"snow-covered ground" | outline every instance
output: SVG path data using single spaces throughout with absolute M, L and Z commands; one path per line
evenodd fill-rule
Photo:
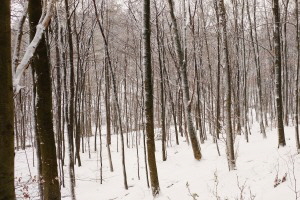
M 210 139 L 201 145 L 203 158 L 199 161 L 194 160 L 191 147 L 187 143 L 184 138 L 180 138 L 180 143 L 178 147 L 173 140 L 172 145 L 168 142 L 167 155 L 167 161 L 162 161 L 160 140 L 156 140 L 156 155 L 161 192 L 157 199 L 162 200 L 187 200 L 191 199 L 208 200 L 212 199 L 229 200 L 233 199 L 278 200 L 291 200 L 296 199 L 295 190 L 300 191 L 300 155 L 296 154 L 294 135 L 295 127 L 285 127 L 287 147 L 277 149 L 277 129 L 267 129 L 267 139 L 263 139 L 259 131 L 259 127 L 256 122 L 251 129 L 252 135 L 249 136 L 249 144 L 245 141 L 244 136 L 237 136 L 235 140 L 236 162 L 237 169 L 233 171 L 228 170 L 225 152 L 225 142 L 221 139 L 219 144 L 221 156 L 218 156 L 215 143 Z M 110 173 L 106 147 L 103 144 L 103 184 L 100 184 L 100 169 L 99 146 L 98 152 L 94 152 L 93 144 L 94 140 L 91 136 L 91 159 L 88 152 L 81 154 L 82 166 L 75 168 L 76 180 L 76 195 L 78 200 L 109 200 L 120 199 L 135 200 L 152 199 L 151 190 L 147 187 L 142 139 L 139 148 L 139 167 L 140 181 L 138 177 L 138 171 L 137 152 L 136 148 L 125 148 L 127 174 L 129 189 L 124 190 L 123 181 L 120 146 L 117 153 L 117 138 L 114 134 L 111 147 L 114 171 Z M 32 148 L 25 151 L 18 151 L 15 156 L 16 166 L 15 170 L 18 199 L 23 199 L 23 192 L 28 190 L 30 199 L 38 199 L 37 183 L 30 179 L 30 172 L 32 178 L 38 173 L 32 163 L 33 155 Z M 68 166 L 64 166 L 66 187 L 62 189 L 62 196 L 64 200 L 71 200 L 68 173 Z M 274 188 L 275 179 L 286 179 Z M 27 181 L 28 189 L 23 187 Z

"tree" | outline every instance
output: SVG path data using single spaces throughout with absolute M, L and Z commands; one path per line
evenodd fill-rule
M 0 11 L 0 17 L 2 21 L 0 24 L 0 91 L 0 200 L 15 200 L 14 177 L 14 118 L 13 97 L 12 74 L 11 51 L 11 27 L 10 19 L 11 21 L 10 12 L 10 0 L 5 0 L 1 2 Z
M 216 103 L 216 139 L 219 139 L 220 131 L 221 133 L 220 115 L 220 78 L 221 80 L 220 73 L 221 69 L 220 54 L 220 24 L 218 2 L 216 1 L 214 1 L 214 6 L 216 17 L 217 25 L 216 23 L 217 35 L 217 89 L 216 94 L 217 92 Z
M 45 36 L 43 35 L 37 47 L 36 48 L 35 55 L 32 60 L 31 66 L 34 68 L 36 80 L 36 113 L 36 134 L 40 140 L 42 168 L 42 177 L 41 177 L 43 184 L 43 192 L 44 196 L 43 199 L 48 200 L 57 200 L 61 199 L 58 175 L 57 164 L 56 151 L 54 135 L 53 124 L 52 101 L 52 87 L 50 67 L 50 62 L 48 52 L 48 47 Z M 30 26 L 30 39 L 33 39 L 37 30 L 36 27 L 39 23 L 40 18 L 42 15 L 42 4 L 41 0 L 29 0 L 28 10 Z
M 219 0 L 218 3 L 220 19 L 221 32 L 223 45 L 223 52 L 225 64 L 224 63 L 225 81 L 225 89 L 226 87 L 225 96 L 225 121 L 226 129 L 225 127 L 226 133 L 226 146 L 229 169 L 234 171 L 235 167 L 234 146 L 232 128 L 231 111 L 231 85 L 230 68 L 229 55 L 228 48 L 227 33 L 226 12 L 224 2 L 224 0 Z
M 111 75 L 113 87 L 114 98 L 116 106 L 117 113 L 117 122 L 120 130 L 121 140 L 122 161 L 122 166 L 124 185 L 125 189 L 128 190 L 127 176 L 126 169 L 125 158 L 124 139 L 122 126 L 121 111 L 119 103 L 118 95 L 117 90 L 117 86 L 114 73 L 112 66 L 112 64 L 109 49 L 107 38 L 105 35 L 104 30 L 100 21 L 99 16 L 97 10 L 97 6 L 95 0 L 93 0 L 93 4 L 94 6 L 97 23 L 99 27 L 104 43 L 105 49 L 105 54 L 108 64 L 108 65 Z
M 187 62 L 184 58 L 184 54 L 182 46 L 180 40 L 177 22 L 174 12 L 174 5 L 173 0 L 168 0 L 168 2 L 170 9 L 170 13 L 173 24 L 173 30 L 175 37 L 175 44 L 178 61 L 180 67 L 181 85 L 184 94 L 183 95 L 185 111 L 186 119 L 188 128 L 188 132 L 190 137 L 195 160 L 200 160 L 202 156 L 200 147 L 199 143 L 197 139 L 195 128 L 192 120 L 191 111 L 191 101 L 189 91 L 189 87 L 187 75 Z
M 278 0 L 273 0 L 273 6 L 272 10 L 273 10 L 274 21 L 273 30 L 274 50 L 275 54 L 274 57 L 275 77 L 275 92 L 276 98 L 275 96 L 276 104 L 277 119 L 278 139 L 278 147 L 286 145 L 284 129 L 283 122 L 283 114 L 282 97 L 282 93 L 281 89 L 282 85 L 281 74 L 281 46 L 280 25 L 280 17 L 279 4 Z
M 150 179 L 153 197 L 159 194 L 160 190 L 157 170 L 155 152 L 154 128 L 153 113 L 153 83 L 152 76 L 151 53 L 151 35 L 150 18 L 151 14 L 150 9 L 150 0 L 144 0 L 143 3 L 143 57 L 144 75 L 145 101 L 144 105 L 145 105 L 146 129 L 148 161 L 149 168 L 150 174 Z
M 164 95 L 165 91 L 164 86 L 164 75 L 163 66 L 165 62 L 162 57 L 163 57 L 162 52 L 163 51 L 161 47 L 161 34 L 159 24 L 157 3 L 155 0 L 155 5 L 156 15 L 155 19 L 156 23 L 156 37 L 158 52 L 159 69 L 160 77 L 160 94 L 161 114 L 161 125 L 162 145 L 162 160 L 165 161 L 167 160 L 166 143 L 166 132 L 165 113 L 165 99 Z
M 69 153 L 69 172 L 71 188 L 71 195 L 73 200 L 77 199 L 76 198 L 75 193 L 75 179 L 74 158 L 74 93 L 75 89 L 74 76 L 74 71 L 73 50 L 73 43 L 72 36 L 71 23 L 70 18 L 71 18 L 69 10 L 69 3 L 68 5 L 69 0 L 64 0 L 65 6 L 66 19 L 67 31 L 67 35 L 68 41 L 67 41 L 69 48 L 69 59 L 70 75 L 70 79 L 69 83 L 70 87 L 69 104 L 69 107 L 66 106 L 66 112 L 67 118 L 66 116 L 67 126 L 68 135 Z M 66 75 L 65 73 L 65 77 L 66 79 Z M 67 94 L 67 89 L 66 92 Z
M 254 55 L 255 66 L 256 72 L 256 81 L 258 97 L 258 109 L 259 115 L 260 131 L 264 138 L 266 138 L 265 127 L 263 121 L 262 101 L 262 93 L 261 78 L 261 74 L 260 58 L 258 44 L 257 34 L 256 21 L 256 0 L 254 2 L 254 9 L 253 26 L 252 28 L 252 23 L 250 15 L 249 4 L 249 0 L 247 0 L 246 4 L 247 12 L 248 19 L 250 28 L 250 35 L 252 51 Z M 253 29 L 254 26 L 254 35 L 252 30 Z
M 295 0 L 295 9 L 296 27 L 296 37 L 297 49 L 297 53 L 296 72 L 296 79 L 295 84 L 296 82 L 295 91 L 295 103 L 296 105 L 294 117 L 295 117 L 295 131 L 296 147 L 299 154 L 300 152 L 299 133 L 299 115 L 298 117 L 299 111 L 299 81 L 300 55 L 300 48 L 299 29 L 299 23 L 298 4 L 298 0 Z
M 43 10 L 43 15 L 39 16 L 41 17 L 38 24 L 37 23 L 36 28 L 35 35 L 32 35 L 31 43 L 29 44 L 23 57 L 20 63 L 15 70 L 16 71 L 13 75 L 13 81 L 14 93 L 17 94 L 20 90 L 22 88 L 19 84 L 21 78 L 24 72 L 28 67 L 32 58 L 35 54 L 36 48 L 43 37 L 44 32 L 49 25 L 52 17 L 54 5 L 55 5 L 56 0 L 50 0 L 47 4 L 44 11 Z M 16 46 L 18 49 L 18 44 Z

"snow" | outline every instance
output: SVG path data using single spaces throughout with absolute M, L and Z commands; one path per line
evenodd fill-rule
M 56 0 L 51 0 L 48 4 L 46 10 L 46 14 L 44 18 L 41 17 L 40 22 L 37 26 L 35 35 L 31 42 L 27 48 L 25 53 L 19 64 L 15 70 L 17 71 L 13 74 L 13 81 L 14 93 L 16 94 L 24 87 L 19 85 L 20 84 L 20 80 L 24 72 L 29 65 L 31 60 L 33 57 L 35 53 L 37 47 L 42 38 L 44 31 L 48 26 L 50 22 L 52 15 L 52 11 Z
M 161 191 L 158 200 L 190 200 L 197 199 L 201 200 L 220 199 L 240 199 L 271 200 L 296 199 L 294 189 L 296 179 L 297 190 L 300 190 L 300 156 L 296 154 L 294 135 L 294 127 L 285 127 L 287 147 L 277 149 L 277 129 L 266 128 L 267 139 L 263 139 L 259 131 L 259 123 L 254 123 L 251 129 L 252 135 L 249 135 L 249 144 L 245 140 L 244 135 L 235 137 L 235 145 L 237 170 L 229 172 L 225 152 L 225 143 L 224 139 L 219 140 L 221 156 L 217 153 L 216 146 L 210 137 L 201 147 L 203 158 L 197 162 L 193 157 L 192 148 L 187 143 L 184 138 L 180 137 L 180 145 L 176 146 L 174 134 L 172 142 L 168 142 L 167 155 L 167 161 L 162 162 L 161 147 L 161 141 L 156 139 L 156 154 L 158 173 Z M 145 174 L 143 147 L 142 139 L 139 148 L 140 179 L 138 181 L 136 148 L 125 148 L 127 173 L 129 189 L 124 190 L 121 160 L 121 147 L 117 153 L 117 136 L 113 134 L 111 149 L 114 172 L 110 172 L 106 146 L 103 143 L 103 185 L 100 184 L 100 171 L 99 144 L 98 152 L 94 152 L 94 138 L 90 137 L 91 151 L 91 159 L 89 159 L 88 151 L 82 154 L 82 167 L 75 167 L 76 181 L 76 195 L 78 200 L 111 200 L 115 199 L 134 200 L 149 200 L 153 199 L 151 191 L 147 186 Z M 25 151 L 18 151 L 15 156 L 16 166 L 15 174 L 17 178 L 22 177 L 19 186 L 28 181 L 28 193 L 32 199 L 38 199 L 37 183 L 29 180 L 30 174 L 26 159 Z M 66 187 L 62 189 L 62 199 L 67 200 L 71 199 L 68 174 L 68 166 L 64 166 Z M 37 168 L 32 166 L 33 153 L 31 148 L 27 148 L 26 152 L 32 177 L 37 174 Z M 287 180 L 274 187 L 275 178 L 281 179 L 287 172 Z M 23 196 L 22 186 L 17 188 L 18 197 Z M 130 134 L 130 142 L 131 136 L 135 138 L 135 133 Z M 102 127 L 102 134 L 106 127 Z M 160 130 L 156 129 L 156 135 Z M 175 131 L 171 129 L 171 135 Z M 102 140 L 106 140 L 104 134 Z

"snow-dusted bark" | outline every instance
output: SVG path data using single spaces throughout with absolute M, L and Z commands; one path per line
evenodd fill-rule
M 64 3 L 65 3 L 66 25 L 66 30 L 68 47 L 69 47 L 68 51 L 69 55 L 69 66 L 70 70 L 69 75 L 69 95 L 68 97 L 69 103 L 68 107 L 66 107 L 68 117 L 66 119 L 67 124 L 68 140 L 69 148 L 68 146 L 69 166 L 69 174 L 70 180 L 71 194 L 71 198 L 72 200 L 76 200 L 75 186 L 76 184 L 75 173 L 74 162 L 75 164 L 74 157 L 74 112 L 75 114 L 74 107 L 75 84 L 74 79 L 74 67 L 73 48 L 72 31 L 71 27 L 71 23 L 69 7 L 69 0 L 65 0 Z
M 12 68 L 14 73 L 19 63 L 20 52 L 21 42 L 23 34 L 23 26 L 27 16 L 28 8 L 28 2 L 26 2 L 24 6 L 24 10 L 19 22 L 19 23 L 17 27 L 17 35 L 14 48 L 13 59 L 12 64 L 13 64 Z
M 250 37 L 252 51 L 254 55 L 255 66 L 256 72 L 256 87 L 258 95 L 258 104 L 259 118 L 260 130 L 264 138 L 266 138 L 265 126 L 264 125 L 263 120 L 262 101 L 262 93 L 261 78 L 260 67 L 261 69 L 260 62 L 259 52 L 258 43 L 256 25 L 256 11 L 255 7 L 256 1 L 254 3 L 254 10 L 253 25 L 252 23 L 249 6 L 249 0 L 247 0 L 246 5 L 248 20 L 249 23 Z M 252 29 L 254 28 L 254 34 L 252 30 Z
M 126 168 L 125 158 L 124 139 L 122 126 L 121 111 L 118 97 L 117 90 L 117 84 L 115 78 L 114 71 L 113 71 L 111 59 L 109 49 L 107 37 L 104 32 L 104 29 L 99 19 L 98 11 L 97 10 L 97 6 L 95 0 L 93 0 L 93 5 L 94 5 L 97 23 L 99 27 L 104 43 L 105 49 L 105 55 L 107 59 L 108 63 L 108 66 L 111 73 L 112 83 L 113 88 L 114 98 L 116 105 L 117 112 L 118 114 L 117 118 L 120 131 L 121 139 L 121 144 L 122 162 L 122 166 L 124 181 L 124 186 L 127 191 L 128 189 L 127 177 Z
M 40 22 L 37 26 L 35 35 L 33 39 L 27 48 L 25 53 L 20 63 L 16 68 L 16 69 L 15 73 L 13 77 L 13 81 L 14 93 L 17 94 L 22 87 L 23 86 L 19 86 L 20 80 L 25 70 L 29 65 L 32 58 L 33 57 L 37 47 L 41 40 L 44 33 L 44 32 L 49 25 L 51 18 L 52 18 L 53 10 L 56 0 L 52 0 L 47 4 L 47 8 L 45 16 L 41 18 Z
M 182 46 L 180 40 L 179 34 L 176 17 L 175 18 L 174 11 L 174 4 L 172 0 L 168 0 L 168 2 L 170 9 L 170 13 L 173 24 L 173 30 L 175 38 L 175 46 L 179 64 L 181 69 L 180 68 L 181 76 L 181 82 L 183 90 L 183 96 L 185 111 L 188 129 L 188 131 L 190 138 L 193 150 L 194 156 L 196 160 L 200 160 L 202 156 L 201 153 L 200 146 L 196 136 L 196 133 L 191 114 L 191 105 L 189 91 L 189 87 L 188 83 L 186 65 L 186 61 L 184 58 L 184 54 Z
M 52 87 L 52 81 L 50 59 L 47 51 L 48 47 L 48 43 L 45 36 L 41 33 L 41 38 L 36 47 L 35 55 L 32 59 L 31 67 L 34 73 L 35 107 L 34 105 L 36 141 L 40 151 L 40 155 L 39 166 L 40 164 L 39 172 L 43 179 L 42 190 L 42 195 L 41 199 L 46 200 L 61 200 L 60 185 L 58 177 L 57 161 L 53 120 Z M 30 40 L 36 39 L 36 33 L 42 29 L 36 30 L 40 24 L 40 19 L 43 11 L 42 6 L 42 0 L 30 0 L 28 6 L 28 15 L 30 27 Z
M 282 96 L 281 88 L 282 84 L 281 77 L 281 46 L 280 25 L 280 19 L 279 4 L 278 0 L 273 0 L 273 7 L 274 25 L 273 29 L 274 41 L 274 49 L 275 53 L 274 57 L 275 71 L 275 91 L 277 119 L 278 139 L 278 146 L 285 146 L 286 144 L 284 131 L 283 120 Z
M 295 119 L 295 134 L 296 146 L 298 153 L 300 153 L 300 149 L 299 132 L 299 115 L 298 117 L 299 111 L 299 74 L 300 56 L 300 50 L 299 27 L 299 18 L 298 9 L 299 11 L 298 4 L 298 0 L 295 0 L 295 9 L 296 27 L 296 34 L 297 52 L 297 60 L 296 73 L 296 77 L 295 81 L 296 85 L 295 90 L 295 103 L 296 105 L 294 117 Z
M 153 197 L 154 196 L 158 195 L 160 191 L 159 181 L 158 177 L 156 161 L 155 152 L 154 127 L 153 110 L 153 85 L 152 74 L 151 51 L 151 26 L 150 21 L 151 17 L 150 4 L 150 0 L 144 0 L 143 3 L 143 56 L 144 78 L 144 95 L 145 117 L 145 124 L 147 148 L 147 152 L 148 156 L 147 156 L 149 168 L 150 176 L 150 180 Z
M 221 32 L 223 47 L 224 60 L 225 84 L 226 91 L 225 94 L 225 110 L 226 140 L 226 147 L 228 162 L 229 170 L 234 170 L 235 168 L 234 144 L 233 137 L 232 125 L 231 114 L 231 84 L 230 69 L 229 54 L 228 50 L 227 31 L 226 12 L 224 2 L 224 0 L 219 0 L 218 3 L 220 19 Z

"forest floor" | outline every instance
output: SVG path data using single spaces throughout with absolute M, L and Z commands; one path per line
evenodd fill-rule
M 286 140 L 287 144 L 284 148 L 277 149 L 277 133 L 276 129 L 267 128 L 267 138 L 263 139 L 259 131 L 259 125 L 255 122 L 251 128 L 251 133 L 248 144 L 243 135 L 235 137 L 236 170 L 229 172 L 226 158 L 224 138 L 218 141 L 221 157 L 217 154 L 216 145 L 210 137 L 201 147 L 203 158 L 199 161 L 194 160 L 191 146 L 189 146 L 184 138 L 180 137 L 180 146 L 176 145 L 173 132 L 170 145 L 168 142 L 167 155 L 167 161 L 162 161 L 161 148 L 161 140 L 156 139 L 156 158 L 161 192 L 157 200 L 211 200 L 215 199 L 222 200 L 248 199 L 263 200 L 296 200 L 296 191 L 300 191 L 300 156 L 296 152 L 294 135 L 295 127 L 285 127 Z M 81 155 L 82 167 L 75 166 L 76 182 L 76 192 L 77 200 L 116 200 L 120 199 L 133 200 L 153 199 L 151 191 L 147 186 L 142 138 L 138 149 L 139 159 L 137 161 L 137 148 L 130 143 L 130 148 L 125 148 L 126 158 L 126 166 L 129 189 L 125 191 L 123 181 L 120 146 L 120 138 L 118 139 L 119 147 L 117 152 L 117 136 L 113 134 L 111 148 L 114 171 L 110 172 L 106 146 L 103 143 L 103 183 L 100 185 L 100 162 L 99 143 L 97 152 L 94 151 L 94 137 L 90 137 L 91 159 L 87 151 Z M 25 199 L 23 194 L 28 194 L 31 199 L 38 199 L 38 185 L 34 178 L 37 174 L 37 169 L 33 165 L 33 151 L 30 147 L 25 150 L 18 151 L 15 156 L 16 166 L 16 190 L 18 199 Z M 71 199 L 67 165 L 64 166 L 66 187 L 62 189 L 62 199 L 67 200 Z M 276 176 L 280 180 L 276 186 Z M 128 138 L 135 138 L 134 133 Z M 83 143 L 87 147 L 87 140 Z M 140 178 L 138 178 L 138 168 Z

